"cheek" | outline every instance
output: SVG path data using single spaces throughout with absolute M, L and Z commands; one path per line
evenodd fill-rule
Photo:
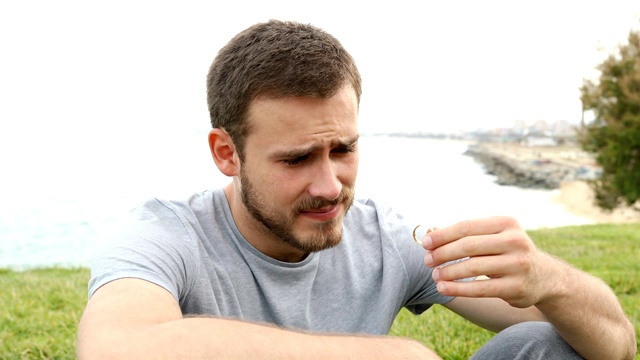
M 359 160 L 359 158 L 357 155 L 340 164 L 340 178 L 342 182 L 346 184 L 353 185 L 355 182 L 357 176 Z
M 282 172 L 277 175 L 274 171 L 265 173 L 262 180 L 265 185 L 264 191 L 266 196 L 280 203 L 290 203 L 294 202 L 304 193 L 305 187 L 304 183 L 302 180 L 303 177 L 299 174 Z
M 355 177 L 357 174 L 359 166 L 359 154 L 356 154 L 355 158 L 353 161 L 352 168 L 353 166 L 353 176 Z

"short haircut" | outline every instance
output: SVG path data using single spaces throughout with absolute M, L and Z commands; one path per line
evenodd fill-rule
M 352 85 L 359 105 L 361 93 L 361 77 L 353 59 L 336 38 L 321 29 L 308 24 L 285 21 L 272 20 L 251 26 L 237 35 L 219 51 L 210 68 L 207 78 L 207 99 L 212 128 L 221 128 L 228 132 L 235 145 L 241 160 L 244 160 L 245 139 L 250 133 L 251 127 L 247 120 L 247 111 L 252 100 L 261 95 L 267 95 L 275 98 L 288 96 L 327 99 L 334 95 L 345 86 Z

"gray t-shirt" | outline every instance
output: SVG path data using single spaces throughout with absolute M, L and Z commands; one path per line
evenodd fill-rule
M 105 283 L 121 278 L 141 278 L 163 287 L 177 299 L 184 315 L 195 314 L 228 317 L 249 321 L 271 323 L 286 328 L 325 332 L 387 334 L 398 312 L 403 306 L 415 313 L 421 313 L 435 303 L 445 303 L 453 298 L 438 294 L 429 268 L 423 264 L 424 249 L 413 242 L 411 226 L 389 208 L 372 200 L 355 201 L 345 217 L 342 242 L 335 247 L 312 254 L 299 263 L 282 262 L 264 255 L 247 242 L 236 227 L 223 190 L 218 189 L 195 194 L 183 201 L 150 200 L 132 211 L 133 217 L 93 259 L 89 296 Z

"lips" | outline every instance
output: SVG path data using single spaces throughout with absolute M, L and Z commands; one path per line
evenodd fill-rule
M 300 212 L 301 215 L 314 220 L 321 221 L 326 221 L 331 220 L 337 217 L 340 213 L 340 204 L 332 206 L 325 207 L 318 209 L 310 209 L 304 210 Z

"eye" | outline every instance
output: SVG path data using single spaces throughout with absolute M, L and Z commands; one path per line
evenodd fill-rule
M 333 153 L 344 154 L 356 152 L 355 151 L 356 148 L 355 145 L 351 145 L 349 146 L 345 146 L 337 147 L 333 149 L 332 150 Z
M 299 165 L 301 164 L 308 159 L 309 159 L 309 155 L 301 155 L 303 156 L 298 156 L 294 158 L 288 159 L 283 160 L 283 161 L 286 165 L 293 166 Z

